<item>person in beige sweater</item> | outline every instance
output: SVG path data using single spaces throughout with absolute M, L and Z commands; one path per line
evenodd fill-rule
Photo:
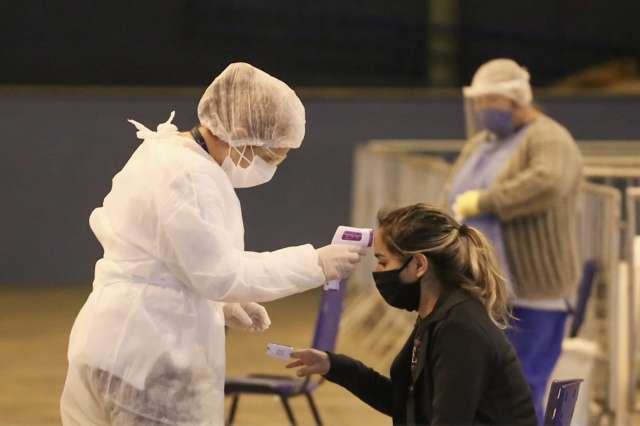
M 468 128 L 473 132 L 454 165 L 446 190 L 448 204 L 458 219 L 482 231 L 493 243 L 506 279 L 510 285 L 511 299 L 515 320 L 507 335 L 516 349 L 533 394 L 539 421 L 543 420 L 543 399 L 548 380 L 560 354 L 567 313 L 567 299 L 574 295 L 580 274 L 575 231 L 577 197 L 582 178 L 582 158 L 572 135 L 565 128 L 533 106 L 528 72 L 510 59 L 495 59 L 481 66 L 477 71 L 470 86 L 464 88 Z

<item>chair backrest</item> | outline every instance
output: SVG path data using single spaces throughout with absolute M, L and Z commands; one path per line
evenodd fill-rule
M 571 380 L 554 380 L 551 385 L 545 413 L 544 426 L 570 426 L 576 403 L 578 396 L 580 384 L 583 380 L 581 379 L 573 379 Z
M 316 321 L 312 345 L 313 348 L 324 351 L 334 351 L 338 334 L 340 321 L 342 313 L 343 302 L 346 292 L 347 282 L 344 280 L 340 282 L 339 290 L 325 290 L 322 294 Z
M 590 296 L 595 279 L 598 270 L 598 266 L 596 260 L 587 260 L 584 265 L 581 280 L 579 284 L 578 293 L 572 324 L 569 333 L 570 337 L 576 337 L 583 322 L 585 316 L 587 303 Z

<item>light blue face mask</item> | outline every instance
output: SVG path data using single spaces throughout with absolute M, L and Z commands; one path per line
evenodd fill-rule
M 493 133 L 500 138 L 507 136 L 512 133 L 514 129 L 513 122 L 513 114 L 511 110 L 505 110 L 489 108 L 480 111 L 479 116 L 482 127 Z

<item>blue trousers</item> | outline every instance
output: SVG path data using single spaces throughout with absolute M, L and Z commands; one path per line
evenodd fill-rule
M 548 382 L 561 352 L 561 348 L 564 335 L 567 312 L 515 307 L 512 314 L 517 318 L 512 322 L 512 327 L 507 330 L 506 334 L 516 351 L 523 369 L 525 377 L 532 391 L 537 416 L 540 424 L 544 422 L 544 396 Z

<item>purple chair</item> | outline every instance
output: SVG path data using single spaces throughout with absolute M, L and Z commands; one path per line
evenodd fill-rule
M 551 383 L 543 426 L 571 426 L 571 422 L 578 397 L 580 385 L 583 381 L 582 379 L 573 379 L 569 380 L 555 380 Z
M 240 378 L 226 378 L 225 385 L 225 395 L 233 398 L 227 424 L 229 426 L 233 424 L 241 394 L 254 394 L 275 395 L 279 396 L 290 423 L 295 426 L 297 423 L 289 403 L 289 398 L 304 395 L 308 402 L 317 426 L 322 426 L 322 421 L 313 397 L 313 393 L 325 379 L 312 380 L 310 376 L 304 379 L 300 379 L 289 376 L 253 374 Z M 335 347 L 346 289 L 346 282 L 342 281 L 339 290 L 331 290 L 323 292 L 316 321 L 312 347 L 322 351 L 333 351 Z
M 594 260 L 587 260 L 584 265 L 581 279 L 579 285 L 575 309 L 571 312 L 573 315 L 573 320 L 570 328 L 569 337 L 577 337 L 579 331 L 583 323 L 585 317 L 587 304 L 591 294 L 593 285 L 595 281 L 598 271 L 598 263 Z

